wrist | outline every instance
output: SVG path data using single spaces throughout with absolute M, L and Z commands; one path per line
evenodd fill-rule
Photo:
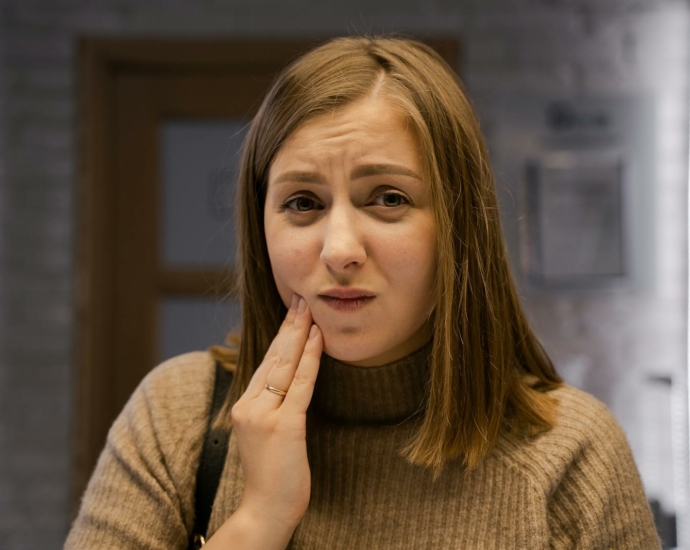
M 260 529 L 275 529 L 292 534 L 303 517 L 302 515 L 288 514 L 283 514 L 270 509 L 266 506 L 243 499 L 235 513 L 239 513 L 242 518 L 248 523 Z
M 286 550 L 296 526 L 277 521 L 273 521 L 247 506 L 241 506 L 233 513 L 207 542 L 208 550 L 218 550 L 231 546 L 254 550 Z

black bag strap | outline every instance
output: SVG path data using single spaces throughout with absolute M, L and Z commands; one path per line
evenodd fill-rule
M 195 522 L 189 544 L 189 550 L 196 550 L 205 544 L 205 538 L 212 509 L 228 448 L 229 432 L 221 429 L 212 429 L 213 420 L 224 403 L 233 378 L 233 373 L 222 366 L 220 362 L 216 361 L 215 383 L 208 424 L 201 454 L 199 467 L 197 471 L 195 497 Z

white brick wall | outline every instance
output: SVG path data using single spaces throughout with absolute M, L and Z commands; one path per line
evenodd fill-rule
M 393 30 L 430 32 L 460 37 L 464 47 L 464 76 L 472 97 L 482 100 L 498 93 L 650 93 L 658 104 L 657 254 L 657 289 L 650 297 L 610 296 L 601 299 L 564 297 L 526 304 L 537 330 L 560 365 L 575 356 L 596 365 L 596 372 L 584 380 L 589 390 L 607 400 L 627 430 L 637 454 L 643 453 L 636 431 L 641 413 L 636 407 L 637 380 L 649 371 L 683 376 L 685 366 L 687 267 L 686 253 L 688 132 L 688 9 L 683 1 L 585 0 L 405 0 L 395 3 L 395 14 L 384 0 L 315 2 L 180 0 L 0 0 L 0 279 L 0 542 L 7 549 L 60 548 L 67 529 L 67 506 L 71 458 L 69 446 L 73 389 L 75 195 L 74 138 L 74 46 L 77 35 L 116 34 L 314 35 Z

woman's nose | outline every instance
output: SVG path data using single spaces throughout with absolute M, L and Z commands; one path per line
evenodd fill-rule
M 355 214 L 342 211 L 338 212 L 332 211 L 325 227 L 325 233 L 323 237 L 323 246 L 320 259 L 335 271 L 343 271 L 354 265 L 362 265 L 366 259 L 366 252 L 358 226 Z

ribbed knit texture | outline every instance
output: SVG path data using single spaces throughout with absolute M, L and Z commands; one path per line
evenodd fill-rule
M 467 475 L 455 461 L 447 464 L 438 482 L 427 469 L 409 464 L 397 454 L 420 423 L 429 366 L 429 345 L 403 359 L 381 367 L 351 367 L 324 355 L 309 414 L 308 454 L 312 475 L 312 495 L 309 508 L 288 546 L 291 550 L 314 549 L 562 549 L 659 549 L 660 545 L 638 472 L 625 436 L 608 408 L 591 396 L 568 385 L 552 393 L 559 401 L 557 427 L 527 443 L 504 438 L 479 468 Z M 113 426 L 64 548 L 141 548 L 160 549 L 185 548 L 193 524 L 194 484 L 215 376 L 213 360 L 207 352 L 191 352 L 164 362 L 144 379 Z M 231 433 L 228 455 L 210 522 L 211 535 L 235 511 L 241 499 L 244 481 L 235 435 Z

